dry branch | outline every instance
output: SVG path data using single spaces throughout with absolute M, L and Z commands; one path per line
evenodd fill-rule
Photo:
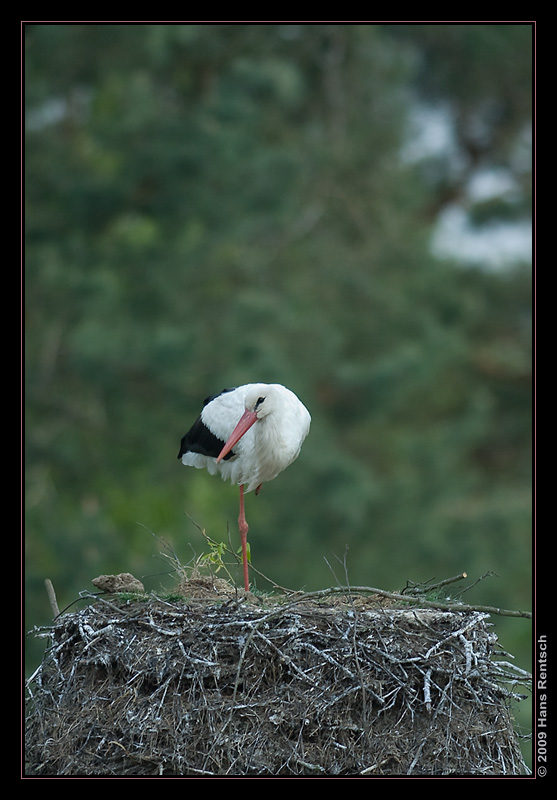
M 459 602 L 449 601 L 427 600 L 420 595 L 416 596 L 383 590 L 378 588 L 361 586 L 351 587 L 345 587 L 339 586 L 304 594 L 302 599 L 307 598 L 317 599 L 339 594 L 348 595 L 352 594 L 374 595 L 388 599 L 401 601 L 405 603 L 418 605 L 427 608 L 458 612 L 483 612 L 501 616 L 520 617 L 531 619 L 533 614 L 527 611 L 506 609 L 491 606 L 466 604 Z

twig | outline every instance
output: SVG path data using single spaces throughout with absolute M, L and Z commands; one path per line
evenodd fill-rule
M 470 611 L 484 612 L 502 616 L 519 617 L 531 619 L 533 613 L 520 610 L 512 610 L 489 606 L 442 602 L 427 600 L 420 596 L 405 595 L 372 587 L 353 586 L 349 587 L 339 586 L 302 594 L 296 599 L 300 601 L 312 598 L 324 597 L 336 594 L 373 594 L 390 599 L 397 600 L 407 603 L 418 604 L 426 607 L 453 612 Z
M 425 653 L 424 660 L 427 661 L 433 652 L 443 646 L 448 641 L 457 637 L 462 637 L 464 633 L 467 633 L 470 629 L 475 627 L 477 623 L 477 619 L 472 619 L 459 629 L 459 630 L 451 632 L 449 635 L 438 641 Z M 469 673 L 470 664 L 468 656 L 465 662 L 467 662 L 466 673 Z
M 50 579 L 46 578 L 44 582 L 47 594 L 54 618 L 58 617 L 60 613 L 55 592 L 53 585 Z
M 425 674 L 424 683 L 424 702 L 427 712 L 430 713 L 431 711 L 431 693 L 430 689 L 431 685 L 431 674 L 432 670 L 430 667 Z
M 473 588 L 479 583 L 487 578 L 495 576 L 498 577 L 496 573 L 490 570 L 489 571 L 480 576 L 478 579 L 468 586 L 463 589 L 459 592 L 457 596 L 460 596 L 466 592 Z
M 436 591 L 445 586 L 459 581 L 467 577 L 467 573 L 465 572 L 460 573 L 460 574 L 450 578 L 445 579 L 435 584 L 415 584 L 411 586 L 407 585 L 401 594 L 405 594 L 407 589 L 410 594 L 424 594 Z

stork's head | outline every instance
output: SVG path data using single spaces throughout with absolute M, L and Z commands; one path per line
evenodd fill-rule
M 262 419 L 274 411 L 275 405 L 275 394 L 272 386 L 263 384 L 257 384 L 247 392 L 245 399 L 245 410 L 243 414 L 223 448 L 217 459 L 217 463 L 221 461 L 232 449 L 242 437 L 257 421 Z
M 246 411 L 255 414 L 258 420 L 262 419 L 274 410 L 275 404 L 275 394 L 272 386 L 261 384 L 256 386 L 247 393 L 245 400 L 245 407 Z

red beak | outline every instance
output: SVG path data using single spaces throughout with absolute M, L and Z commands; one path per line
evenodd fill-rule
M 239 421 L 217 458 L 217 464 L 224 458 L 237 443 L 252 426 L 256 422 L 258 418 L 256 413 L 252 411 L 246 410 Z

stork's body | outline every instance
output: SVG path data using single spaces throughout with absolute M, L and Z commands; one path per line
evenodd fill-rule
M 281 385 L 257 383 L 227 390 L 206 399 L 201 414 L 182 440 L 178 456 L 183 464 L 206 469 L 212 474 L 220 474 L 222 478 L 240 486 L 240 503 L 239 526 L 241 537 L 245 589 L 249 590 L 247 556 L 247 525 L 244 508 L 244 492 L 259 491 L 262 484 L 273 479 L 296 459 L 309 429 L 311 419 L 308 411 L 295 394 Z

